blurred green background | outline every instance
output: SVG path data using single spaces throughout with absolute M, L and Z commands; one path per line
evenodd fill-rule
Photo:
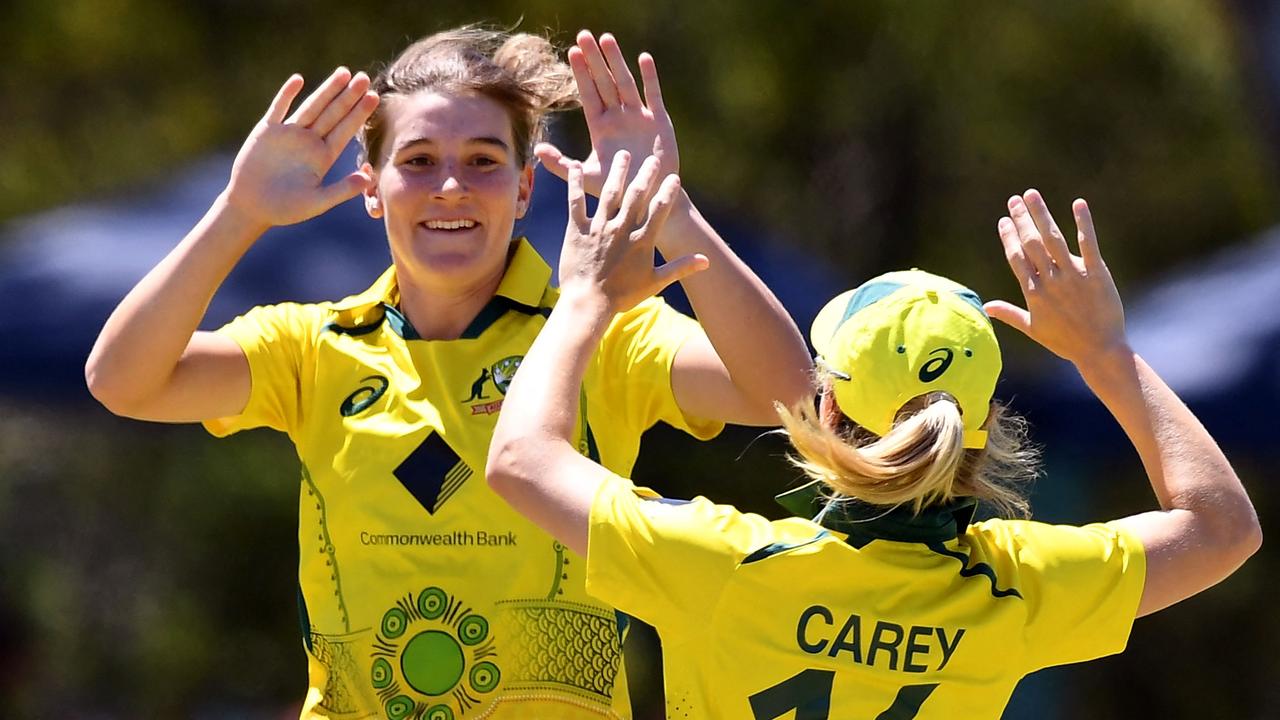
M 319 80 L 336 64 L 373 70 L 420 35 L 476 20 L 550 33 L 565 46 L 579 27 L 616 32 L 627 54 L 654 53 L 679 136 L 685 185 L 700 202 L 855 282 L 898 266 L 915 265 L 956 276 L 991 297 L 1016 293 L 993 231 L 1008 195 L 1035 185 L 1063 218 L 1072 197 L 1089 197 L 1106 256 L 1126 298 L 1174 267 L 1187 267 L 1280 221 L 1274 108 L 1259 61 L 1272 39 L 1252 25 L 1251 4 L 1198 0 L 707 2 L 600 3 L 575 0 L 452 3 L 261 0 L 11 0 L 0 9 L 0 46 L 7 49 L 0 85 L 0 223 L 86 199 L 114 197 L 159 182 L 202 156 L 235 148 L 289 72 Z M 49 404 L 0 395 L 0 715 L 7 717 L 290 717 L 301 699 L 306 676 L 295 612 L 297 461 L 286 439 L 263 430 L 216 442 L 197 428 L 147 425 L 116 418 L 83 397 Z M 1226 584 L 1137 624 L 1126 655 L 1039 674 L 1020 687 L 1006 718 L 1280 718 L 1280 660 L 1271 650 L 1280 622 L 1260 586 L 1275 563 L 1265 550 Z M 705 445 L 659 429 L 646 442 L 636 480 L 702 494 L 776 516 L 768 497 L 794 480 L 778 439 L 736 429 Z M 1076 523 L 1137 512 L 1155 506 L 1137 461 L 1109 425 L 1105 442 L 1069 438 L 1070 418 L 1049 420 L 1048 468 L 1034 496 L 1039 517 Z M 1266 484 L 1280 452 L 1267 443 L 1241 441 L 1228 447 L 1267 524 L 1276 495 Z M 1007 360 L 1028 395 L 1063 371 L 1045 352 L 1004 331 Z M 631 648 L 641 718 L 661 717 L 652 637 L 640 635 Z M 582 119 L 567 115 L 557 132 L 575 155 L 587 147 Z

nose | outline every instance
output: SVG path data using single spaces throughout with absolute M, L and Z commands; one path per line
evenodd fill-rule
M 442 176 L 435 193 L 438 198 L 456 198 L 466 196 L 468 192 L 467 187 L 458 166 L 451 163 L 444 166 Z

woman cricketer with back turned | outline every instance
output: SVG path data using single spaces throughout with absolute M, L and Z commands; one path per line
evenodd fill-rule
M 679 168 L 675 140 L 650 56 L 642 55 L 643 98 L 614 38 L 581 33 L 565 64 L 544 37 L 471 28 L 441 32 L 414 43 L 373 79 L 339 68 L 291 112 L 303 78 L 289 78 L 240 151 L 226 189 L 191 233 L 132 290 L 108 320 L 85 369 L 91 390 L 108 408 L 122 415 L 166 422 L 202 421 L 215 436 L 263 425 L 288 433 L 303 464 L 299 509 L 299 604 L 310 677 L 303 718 L 594 718 L 630 716 L 621 649 L 624 630 L 614 609 L 586 595 L 581 559 L 506 505 L 480 479 L 497 413 L 514 372 L 558 298 L 550 267 L 512 227 L 531 202 L 535 151 L 557 173 L 571 162 L 552 146 L 538 144 L 549 113 L 582 103 L 593 143 L 586 181 L 597 189 L 604 178 L 595 159 L 623 148 L 660 157 L 664 174 Z M 615 472 L 629 474 L 643 432 L 660 420 L 705 439 L 726 423 L 773 424 L 773 401 L 803 397 L 811 364 L 802 337 L 778 302 L 681 195 L 658 246 L 674 256 L 696 251 L 716 258 L 718 270 L 701 274 L 684 285 L 700 323 L 650 299 L 613 318 L 582 381 L 575 447 Z M 214 333 L 196 330 L 211 298 L 231 268 L 267 228 L 307 219 L 361 193 L 369 215 L 384 224 L 393 266 L 366 291 L 338 302 L 257 307 Z M 326 187 L 323 176 L 358 132 L 365 162 L 346 178 Z M 763 360 L 753 350 L 761 342 L 779 350 Z
M 998 231 L 1027 303 L 1026 310 L 998 300 L 984 306 L 972 290 L 918 270 L 885 274 L 831 300 L 811 328 L 822 377 L 820 403 L 779 410 L 799 464 L 814 481 L 779 498 L 800 517 L 774 522 L 699 498 L 687 503 L 657 499 L 573 450 L 579 381 L 611 317 L 672 280 L 708 265 L 696 254 L 655 269 L 651 244 L 676 190 L 674 177 L 659 187 L 651 161 L 626 191 L 617 167 L 594 218 L 586 218 L 581 191 L 571 184 L 571 218 L 562 259 L 561 298 L 511 388 L 491 446 L 488 482 L 515 507 L 586 558 L 589 593 L 656 626 L 663 640 L 669 718 L 998 718 L 1019 678 L 1037 669 L 1121 652 L 1135 618 L 1165 608 L 1223 580 L 1259 547 L 1261 534 L 1252 504 L 1222 452 L 1191 413 L 1127 343 L 1120 298 L 1100 255 L 1087 205 L 1074 203 L 1080 255 L 1072 255 L 1037 191 L 1012 198 Z M 1083 527 L 1049 525 L 1021 519 L 971 520 L 976 502 L 1026 515 L 1018 483 L 1035 465 L 1017 422 L 990 399 L 1002 365 L 989 315 L 1013 326 L 1073 364 L 1132 439 L 1162 509 Z

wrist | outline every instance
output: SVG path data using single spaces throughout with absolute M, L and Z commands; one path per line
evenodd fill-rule
M 609 305 L 609 299 L 599 287 L 585 280 L 570 280 L 562 285 L 556 307 L 567 310 L 584 321 L 595 319 L 609 319 L 613 314 Z
M 214 221 L 222 225 L 235 234 L 242 235 L 256 239 L 272 227 L 272 223 L 263 219 L 256 217 L 235 200 L 232 190 L 228 187 L 222 191 L 214 201 L 209 214 Z
M 1123 338 L 1108 345 L 1092 351 L 1082 358 L 1074 362 L 1077 370 L 1088 385 L 1095 388 L 1119 381 L 1125 381 L 1133 376 L 1137 357 L 1127 340 Z

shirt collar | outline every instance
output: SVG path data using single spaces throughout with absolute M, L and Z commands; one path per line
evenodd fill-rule
M 849 498 L 834 503 L 822 494 L 822 483 L 815 481 L 776 496 L 776 501 L 795 515 L 813 520 L 824 527 L 847 535 L 850 543 L 860 547 L 875 539 L 908 542 L 934 543 L 952 540 L 964 533 L 976 510 L 976 499 L 962 498 L 946 505 L 927 507 L 916 515 L 909 506 L 888 507 L 871 505 Z
M 532 309 L 540 308 L 551 278 L 551 268 L 525 236 L 512 241 L 515 246 L 502 279 L 495 293 Z M 395 266 L 391 265 L 367 290 L 334 303 L 334 310 L 352 315 L 354 320 L 359 320 L 364 315 L 373 310 L 380 312 L 383 305 L 395 307 L 399 304 L 400 294 Z

